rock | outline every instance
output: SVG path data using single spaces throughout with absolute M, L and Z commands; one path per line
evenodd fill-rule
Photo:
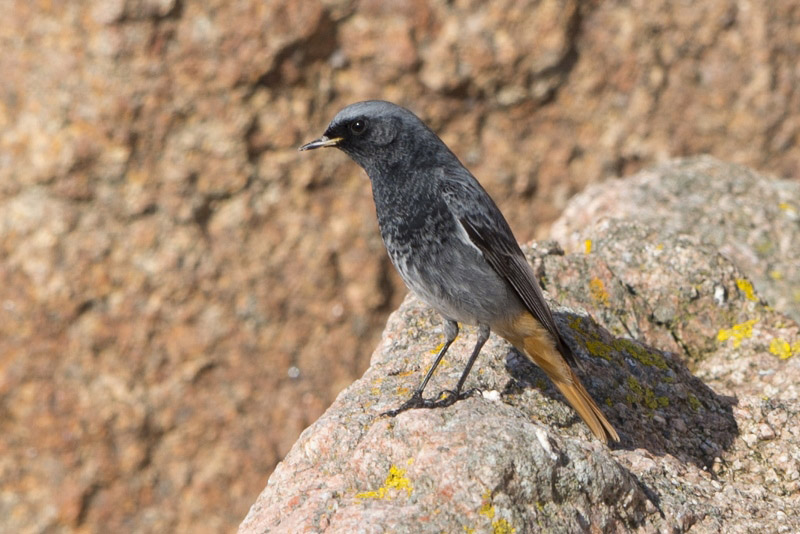
M 748 277 L 737 280 L 734 287 L 725 288 L 719 297 L 724 302 L 729 294 L 740 294 L 750 301 L 757 300 L 753 287 L 775 308 L 800 320 L 800 228 L 800 182 L 785 180 L 768 180 L 754 171 L 737 165 L 724 163 L 709 157 L 698 157 L 670 163 L 642 172 L 626 181 L 624 186 L 615 182 L 603 182 L 592 185 L 572 199 L 568 208 L 552 228 L 552 236 L 567 247 L 575 250 L 587 247 L 586 241 L 604 235 L 607 229 L 593 226 L 605 219 L 627 219 L 658 230 L 660 235 L 687 235 L 719 251 L 744 271 Z M 608 258 L 618 257 L 618 247 L 610 249 L 593 242 L 592 250 Z M 654 252 L 659 255 L 671 256 L 675 253 L 662 247 Z
M 627 175 L 670 156 L 704 153 L 787 177 L 797 177 L 800 158 L 796 56 L 798 16 L 794 0 L 746 3 L 724 0 L 680 4 L 663 0 L 633 3 L 538 0 L 483 2 L 328 0 L 324 2 L 262 1 L 95 0 L 83 2 L 6 2 L 0 22 L 0 331 L 0 463 L 0 513 L 10 531 L 224 532 L 237 526 L 268 475 L 301 433 L 367 366 L 389 312 L 397 308 L 406 292 L 388 261 L 377 232 L 370 190 L 362 171 L 340 154 L 299 155 L 294 148 L 319 134 L 338 108 L 361 98 L 386 98 L 410 106 L 439 132 L 499 202 L 521 241 L 543 236 L 575 192 L 606 177 Z M 741 265 L 758 293 L 774 305 L 791 293 L 769 294 L 755 272 Z M 674 322 L 680 311 L 667 299 L 652 310 L 661 323 Z
M 404 401 L 421 380 L 442 340 L 437 315 L 411 296 L 393 316 L 364 376 L 342 393 L 324 415 L 305 432 L 277 468 L 238 531 L 243 534 L 279 531 L 392 532 L 581 532 L 706 532 L 795 531 L 800 525 L 795 511 L 800 503 L 800 466 L 795 453 L 799 444 L 800 353 L 784 359 L 768 349 L 778 340 L 800 347 L 800 325 L 764 304 L 755 289 L 739 290 L 748 276 L 716 249 L 699 238 L 674 233 L 667 224 L 650 225 L 646 216 L 602 221 L 584 231 L 593 237 L 591 250 L 565 255 L 554 241 L 532 246 L 527 253 L 548 291 L 563 306 L 555 306 L 557 322 L 581 360 L 581 377 L 623 439 L 609 449 L 596 442 L 544 374 L 497 337 L 491 337 L 466 385 L 485 392 L 442 410 L 410 410 L 391 419 L 379 415 Z M 429 395 L 455 384 L 472 348 L 469 328 L 454 345 L 429 386 Z M 657 177 L 684 172 L 697 181 L 699 191 L 721 176 L 695 173 L 685 161 L 648 172 L 650 200 L 660 198 Z M 770 191 L 771 179 L 752 175 L 755 189 Z M 611 183 L 634 197 L 627 182 Z M 719 302 L 720 287 L 727 298 Z

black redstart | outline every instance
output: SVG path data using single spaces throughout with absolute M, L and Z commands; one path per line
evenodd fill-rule
M 325 147 L 336 147 L 343 151 L 365 170 L 370 179 L 380 231 L 390 258 L 408 287 L 443 316 L 446 341 L 421 384 L 410 399 L 397 409 L 386 413 L 392 416 L 408 409 L 448 406 L 464 396 L 461 388 L 492 329 L 543 369 L 597 437 L 605 442 L 619 439 L 618 434 L 589 395 L 569 364 L 577 365 L 575 357 L 559 332 L 532 270 L 520 249 L 507 222 L 489 195 L 436 134 L 409 110 L 385 101 L 366 101 L 347 106 L 336 115 L 321 138 L 299 147 L 301 151 Z M 437 366 L 458 334 L 458 322 L 479 325 L 477 342 L 455 389 L 433 399 L 423 399 L 422 393 Z

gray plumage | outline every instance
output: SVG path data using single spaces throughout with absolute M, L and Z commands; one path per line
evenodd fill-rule
M 302 146 L 301 150 L 334 146 L 347 154 L 365 170 L 370 180 L 381 234 L 392 262 L 409 288 L 444 317 L 447 342 L 415 396 L 393 415 L 404 409 L 449 404 L 457 399 L 464 381 L 491 327 L 519 346 L 528 334 L 517 334 L 516 320 L 529 313 L 544 329 L 541 336 L 550 340 L 567 363 L 576 364 L 576 360 L 558 330 L 533 273 L 502 214 L 485 190 L 436 134 L 408 110 L 385 101 L 365 101 L 348 106 L 335 115 L 322 138 Z M 479 325 L 481 329 L 477 345 L 451 400 L 446 403 L 422 400 L 421 393 L 436 366 L 458 332 L 457 322 Z M 553 371 L 569 379 L 570 370 Z

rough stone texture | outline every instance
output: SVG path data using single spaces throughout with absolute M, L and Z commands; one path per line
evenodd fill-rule
M 587 239 L 592 241 L 591 248 L 610 258 L 620 253 L 619 247 L 612 245 L 610 249 L 593 241 L 604 237 L 605 227 L 591 227 L 600 221 L 611 218 L 635 220 L 664 233 L 693 236 L 697 240 L 719 250 L 745 272 L 758 291 L 773 307 L 800 320 L 800 187 L 798 181 L 780 180 L 767 180 L 752 170 L 706 157 L 699 157 L 654 168 L 627 179 L 624 186 L 614 180 L 591 185 L 571 200 L 568 207 L 552 227 L 551 236 L 569 249 L 585 249 Z M 741 283 L 737 290 L 747 293 L 748 286 Z M 668 256 L 673 253 L 662 249 L 660 253 Z
M 302 431 L 365 367 L 388 315 L 404 293 L 387 260 L 376 230 L 369 191 L 363 173 L 339 154 L 298 155 L 293 148 L 319 133 L 338 108 L 359 98 L 382 97 L 410 106 L 435 127 L 493 194 L 522 240 L 544 235 L 573 193 L 605 177 L 623 175 L 670 156 L 704 152 L 791 178 L 798 178 L 800 12 L 794 0 L 766 2 L 714 0 L 702 3 L 558 1 L 492 2 L 268 1 L 86 0 L 82 2 L 5 2 L 0 20 L 0 332 L 0 515 L 11 532 L 127 531 L 132 532 L 215 532 L 236 527 L 273 467 Z
M 378 416 L 407 398 L 424 374 L 442 340 L 436 314 L 411 297 L 393 314 L 367 374 L 343 392 L 318 421 L 306 430 L 273 475 L 238 531 L 242 534 L 274 532 L 663 532 L 793 532 L 800 528 L 800 458 L 797 453 L 800 442 L 800 356 L 782 359 L 766 350 L 775 339 L 788 339 L 800 349 L 800 325 L 736 290 L 736 282 L 745 275 L 713 249 L 673 236 L 663 236 L 637 223 L 614 222 L 607 227 L 605 243 L 628 251 L 613 263 L 600 254 L 565 256 L 555 244 L 532 248 L 530 256 L 551 291 L 570 307 L 556 309 L 561 327 L 582 358 L 582 378 L 623 438 L 610 450 L 596 441 L 542 372 L 493 335 L 466 386 L 481 388 L 482 394 L 441 410 L 411 410 L 391 419 Z M 664 294 L 676 295 L 675 305 L 687 315 L 674 323 L 700 322 L 713 333 L 710 345 L 703 329 L 688 327 L 678 333 L 677 354 L 662 350 L 676 348 L 661 335 L 671 324 L 644 308 Z M 429 386 L 431 394 L 455 384 L 471 350 L 472 335 L 456 342 Z M 736 338 L 715 337 L 746 317 L 756 325 Z M 635 276 L 657 266 L 671 275 Z M 674 255 L 657 254 L 647 241 L 656 241 Z M 717 286 L 728 290 L 725 301 L 714 301 Z M 683 347 L 702 347 L 701 354 L 681 351 Z M 691 356 L 694 374 L 682 362 Z M 619 326 L 636 326 L 630 334 Z

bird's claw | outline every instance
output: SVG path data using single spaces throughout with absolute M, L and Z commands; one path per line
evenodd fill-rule
M 381 416 L 394 417 L 401 413 L 410 409 L 429 407 L 426 405 L 431 400 L 424 399 L 422 396 L 420 391 L 416 391 L 409 399 L 396 409 L 387 411 L 382 413 Z
M 409 399 L 396 409 L 383 412 L 380 416 L 394 417 L 403 412 L 411 409 L 426 408 L 424 409 L 443 408 L 453 405 L 456 401 L 465 399 L 481 393 L 481 390 L 476 387 L 466 391 L 460 392 L 452 390 L 443 390 L 437 396 L 427 399 L 423 398 L 420 391 L 415 392 Z

